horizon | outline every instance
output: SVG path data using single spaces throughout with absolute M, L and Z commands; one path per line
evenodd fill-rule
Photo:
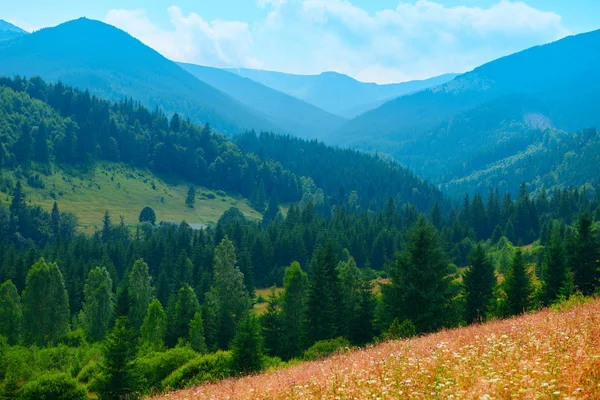
M 49 10 L 43 15 L 24 11 L 35 10 L 39 0 L 26 0 L 33 7 L 18 7 L 7 4 L 0 6 L 0 18 L 28 32 L 54 26 L 83 17 L 107 23 L 124 31 L 173 61 L 226 69 L 252 69 L 298 75 L 318 75 L 328 72 L 335 72 L 365 83 L 388 84 L 422 80 L 446 74 L 462 74 L 493 60 L 539 45 L 547 44 L 565 37 L 598 29 L 589 11 L 600 6 L 586 0 L 578 1 L 580 7 L 566 7 L 557 1 L 543 2 L 536 0 L 521 2 L 507 0 L 476 2 L 469 0 L 457 1 L 384 1 L 376 5 L 360 0 L 259 0 L 255 2 L 226 1 L 221 4 L 196 4 L 183 0 L 166 5 L 163 1 L 142 2 L 133 0 L 126 8 L 118 7 L 118 1 L 108 1 L 101 5 L 77 4 L 72 0 L 60 1 L 69 11 L 59 13 Z

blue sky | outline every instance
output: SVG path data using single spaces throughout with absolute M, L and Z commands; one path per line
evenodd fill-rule
M 568 35 L 599 29 L 600 0 L 526 0 L 522 2 L 509 0 L 172 0 L 168 1 L 158 0 L 20 0 L 0 2 L 0 17 L 31 31 L 83 16 L 104 21 L 125 30 L 171 59 L 220 67 L 243 67 L 267 69 L 293 73 L 318 73 L 329 70 L 345 73 L 363 81 L 386 83 L 425 78 L 447 72 L 462 72 L 499 57 L 536 45 L 556 40 Z

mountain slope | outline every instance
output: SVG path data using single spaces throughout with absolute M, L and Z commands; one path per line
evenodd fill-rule
M 301 100 L 263 85 L 252 80 L 221 69 L 183 63 L 179 63 L 180 66 L 202 81 L 220 90 L 247 106 L 268 117 L 275 125 L 284 127 L 291 133 L 297 136 L 306 138 L 321 137 L 325 134 L 341 127 L 346 120 L 338 116 L 329 113 Z
M 20 28 L 4 20 L 0 19 L 0 42 L 11 39 L 28 34 L 29 33 Z
M 197 79 L 155 51 L 115 27 L 100 22 L 81 18 L 52 28 L 47 28 L 11 41 L 0 51 L 0 75 L 40 76 L 49 81 L 60 81 L 75 86 L 89 89 L 92 94 L 116 100 L 126 97 L 132 97 L 150 107 L 162 106 L 167 113 L 177 112 L 200 123 L 209 123 L 220 131 L 232 133 L 251 128 L 260 129 L 278 129 L 272 123 L 218 90 Z
M 256 375 L 210 383 L 177 392 L 158 395 L 153 399 L 230 398 L 233 392 L 238 400 L 263 399 L 407 398 L 455 398 L 478 399 L 506 398 L 513 394 L 519 398 L 557 398 L 573 394 L 573 398 L 598 398 L 600 394 L 598 383 L 600 364 L 597 359 L 598 344 L 596 339 L 600 333 L 600 300 L 558 312 L 548 309 L 541 312 L 507 320 L 491 322 L 410 339 L 383 343 L 376 346 L 342 353 L 323 360 L 302 363 Z
M 552 127 L 571 132 L 600 124 L 600 75 L 596 67 L 600 62 L 600 30 L 585 34 L 569 37 L 554 43 L 533 48 L 486 64 L 443 85 L 414 94 L 396 99 L 350 121 L 331 139 L 334 143 L 387 152 L 426 177 L 443 184 L 462 176 L 450 174 L 466 161 L 488 152 L 487 163 L 493 163 L 500 159 L 490 153 L 490 148 L 535 130 L 543 130 Z M 527 146 L 513 149 L 518 152 Z
M 325 72 L 319 75 L 296 75 L 269 71 L 246 69 L 231 69 L 230 71 L 253 80 L 267 86 L 305 101 L 334 114 L 348 118 L 352 118 L 378 106 L 391 99 L 445 83 L 457 76 L 456 74 L 448 74 L 421 81 L 414 81 L 396 84 L 382 85 L 360 82 L 346 75 L 333 72 Z

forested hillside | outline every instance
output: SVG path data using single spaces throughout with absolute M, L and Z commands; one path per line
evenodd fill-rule
M 27 32 L 16 26 L 1 19 L 0 20 L 0 42 L 18 37 L 27 34 Z
M 546 129 L 551 128 L 573 133 L 599 125 L 600 80 L 593 66 L 597 64 L 600 47 L 600 30 L 566 38 L 557 42 L 537 47 L 488 63 L 441 86 L 394 100 L 349 122 L 332 141 L 347 146 L 356 146 L 367 150 L 384 152 L 392 155 L 420 175 L 437 183 L 446 184 L 453 180 L 468 180 L 471 186 L 462 186 L 472 191 L 482 187 L 489 188 L 502 182 L 478 181 L 475 171 L 488 169 L 505 158 L 513 156 L 522 156 L 530 144 L 541 141 Z M 481 164 L 476 170 L 469 170 L 473 160 Z M 560 185 L 569 185 L 570 181 L 560 181 Z
M 223 133 L 236 133 L 245 129 L 277 129 L 275 125 L 224 93 L 197 79 L 174 63 L 121 30 L 101 22 L 82 18 L 50 28 L 45 28 L 30 35 L 22 36 L 0 46 L 0 74 L 9 77 L 17 75 L 29 77 L 39 76 L 53 83 L 61 81 L 105 98 L 118 101 L 131 96 L 151 109 L 160 106 L 168 116 L 176 112 L 189 116 L 194 122 L 209 123 Z
M 279 91 L 270 88 L 252 80 L 222 69 L 208 67 L 190 64 L 179 63 L 180 66 L 202 81 L 222 91 L 247 106 L 264 115 L 277 126 L 289 133 L 298 137 L 326 139 L 328 134 L 341 127 L 347 120 L 343 118 L 327 112 L 315 106 Z

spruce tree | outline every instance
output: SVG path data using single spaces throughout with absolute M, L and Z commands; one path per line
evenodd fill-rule
M 83 316 L 85 328 L 87 336 L 90 341 L 101 341 L 107 333 L 112 317 L 114 302 L 112 290 L 112 280 L 106 268 L 102 268 L 96 267 L 89 272 L 87 280 L 84 287 L 85 302 L 83 308 Z
M 244 285 L 244 277 L 237 265 L 235 249 L 233 244 L 226 236 L 216 248 L 214 255 L 213 281 L 209 292 L 206 296 L 207 308 L 206 320 L 209 325 L 213 324 L 215 337 L 211 337 L 214 331 L 206 332 L 208 344 L 211 349 L 215 347 L 226 349 L 234 336 L 237 323 L 243 318 L 250 308 L 250 299 Z
M 167 330 L 167 317 L 159 300 L 154 298 L 148 307 L 146 316 L 140 329 L 141 339 L 142 346 L 152 351 L 161 351 L 164 349 L 166 332 Z
M 339 311 L 341 307 L 339 281 L 336 269 L 338 263 L 331 239 L 327 244 L 325 248 L 320 247 L 316 250 L 315 255 L 311 263 L 311 276 L 307 298 L 307 303 L 306 314 L 304 320 L 305 324 L 303 329 L 305 343 L 308 348 L 317 341 L 333 339 L 339 335 L 339 322 L 340 316 Z
M 301 268 L 299 262 L 294 262 L 284 270 L 284 290 L 280 300 L 282 324 L 282 346 L 281 354 L 282 358 L 287 359 L 292 358 L 300 354 L 302 349 L 301 340 L 301 332 L 302 322 L 305 315 L 305 304 L 308 287 L 308 276 Z
M 190 208 L 194 208 L 196 200 L 196 189 L 193 187 L 195 186 L 190 186 L 186 197 L 186 205 Z
M 111 232 L 112 228 L 110 214 L 108 210 L 106 210 L 103 218 L 102 239 L 104 243 L 108 243 L 110 241 L 111 237 Z
M 268 299 L 266 312 L 260 316 L 260 320 L 262 328 L 262 335 L 264 339 L 264 351 L 271 356 L 279 356 L 281 353 L 282 332 L 281 325 L 280 298 L 277 294 L 275 286 L 273 286 Z
M 513 258 L 509 273 L 504 282 L 505 292 L 507 297 L 506 302 L 506 311 L 509 316 L 518 315 L 530 309 L 533 295 L 533 288 L 530 275 L 525 264 L 521 248 L 517 248 Z
M 175 296 L 170 299 L 175 302 L 175 306 L 169 305 L 168 313 L 167 317 L 169 322 L 167 330 L 167 338 L 166 342 L 168 347 L 174 347 L 180 338 L 186 340 L 189 338 L 189 327 L 190 321 L 194 318 L 195 314 L 199 311 L 200 307 L 198 300 L 194 291 L 188 284 L 184 284 Z
M 254 314 L 247 314 L 239 324 L 234 338 L 231 344 L 232 362 L 235 370 L 245 374 L 258 371 L 262 368 L 263 360 L 261 328 L 257 318 Z
M 12 282 L 9 280 L 0 285 L 0 337 L 5 337 L 10 345 L 14 345 L 18 343 L 21 333 L 23 315 L 22 312 L 20 298 L 17 289 Z
M 55 344 L 68 333 L 70 316 L 68 297 L 63 277 L 56 263 L 47 264 L 43 259 L 41 259 L 31 267 L 26 280 L 26 286 L 22 295 L 24 339 L 26 343 L 43 346 Z
M 463 281 L 466 294 L 465 317 L 467 323 L 471 323 L 484 320 L 489 310 L 494 293 L 494 290 L 497 284 L 497 280 L 493 264 L 489 260 L 484 248 L 481 244 L 478 244 L 469 256 L 470 266 L 467 270 L 464 276 Z
M 600 272 L 599 266 L 600 248 L 598 241 L 595 237 L 592 218 L 590 214 L 584 213 L 579 218 L 576 225 L 576 230 L 573 236 L 572 243 L 570 247 L 570 264 L 572 268 L 576 290 L 580 290 L 585 295 L 591 295 L 595 290 L 598 284 L 598 279 Z
M 204 323 L 201 312 L 196 312 L 193 317 L 189 324 L 189 341 L 191 346 L 194 351 L 201 353 L 205 353 L 208 351 L 207 349 L 204 330 Z
M 396 319 L 400 321 L 409 320 L 413 322 L 418 332 L 428 332 L 437 330 L 444 326 L 450 311 L 452 294 L 452 289 L 449 274 L 449 262 L 440 242 L 437 231 L 422 215 L 416 224 L 408 233 L 407 240 L 402 251 L 390 270 L 391 284 L 384 286 L 382 293 L 389 321 Z
M 549 245 L 545 248 L 544 260 L 542 270 L 543 286 L 542 301 L 546 304 L 550 304 L 554 302 L 559 298 L 562 289 L 565 285 L 568 272 L 565 247 L 559 226 L 555 225 L 552 231 Z
M 133 362 L 136 352 L 136 336 L 128 318 L 126 317 L 118 317 L 113 328 L 103 343 L 102 353 L 103 357 L 100 366 L 102 374 L 98 383 L 101 397 L 109 399 L 125 398 L 133 392 L 135 385 L 133 371 Z
M 128 296 L 130 304 L 129 310 L 129 314 L 133 328 L 137 331 L 139 330 L 147 313 L 148 307 L 152 300 L 153 296 L 153 288 L 151 284 L 151 278 L 149 274 L 148 266 L 142 259 L 138 259 L 134 264 L 128 278 Z

